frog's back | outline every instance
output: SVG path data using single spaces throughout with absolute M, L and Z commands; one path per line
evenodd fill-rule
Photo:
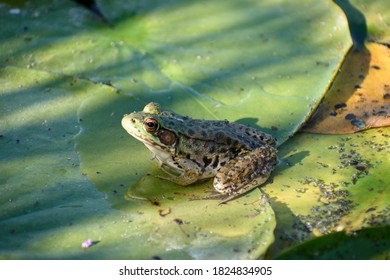
M 203 141 L 211 141 L 223 145 L 235 145 L 238 143 L 250 150 L 252 150 L 267 144 L 273 146 L 276 144 L 276 140 L 270 135 L 250 127 L 240 124 L 230 122 L 226 120 L 208 120 L 194 119 L 176 114 L 168 111 L 166 116 L 160 116 L 165 128 L 173 130 L 185 137 L 202 140 Z

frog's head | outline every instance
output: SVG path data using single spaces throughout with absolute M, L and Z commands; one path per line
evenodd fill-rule
M 124 129 L 131 135 L 138 140 L 144 143 L 154 154 L 158 155 L 161 153 L 171 153 L 174 151 L 177 140 L 177 135 L 172 131 L 165 128 L 163 115 L 169 111 L 163 111 L 160 106 L 156 103 L 151 102 L 144 107 L 143 111 L 132 113 L 124 116 L 121 122 Z

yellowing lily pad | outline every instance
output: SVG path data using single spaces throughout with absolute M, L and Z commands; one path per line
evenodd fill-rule
M 380 127 L 390 125 L 390 50 L 388 46 L 376 43 L 366 43 L 366 49 L 352 50 L 346 59 L 339 73 L 318 109 L 303 129 L 302 131 L 318 133 L 341 134 L 352 133 L 374 127 Z
M 355 45 L 346 58 L 340 71 L 324 99 L 303 129 L 307 132 L 337 134 L 350 133 L 375 127 L 389 126 L 390 106 L 390 96 L 389 92 L 390 78 L 390 70 L 389 66 L 390 60 L 389 42 L 390 36 L 388 23 L 390 18 L 389 5 L 387 1 L 380 1 L 370 2 L 358 0 L 344 1 L 335 1 L 345 11 Z

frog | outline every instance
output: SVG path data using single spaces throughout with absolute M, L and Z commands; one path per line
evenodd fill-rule
M 208 120 L 191 118 L 162 108 L 158 103 L 150 102 L 144 107 L 143 111 L 135 112 L 124 115 L 121 122 L 122 127 L 133 137 L 143 143 L 152 152 L 152 158 L 158 162 L 165 175 L 157 177 L 169 180 L 180 185 L 185 186 L 213 178 L 214 195 L 210 195 L 205 198 L 219 199 L 219 204 L 223 204 L 244 194 L 265 183 L 277 164 L 277 158 L 276 139 L 269 134 L 246 125 L 226 120 Z

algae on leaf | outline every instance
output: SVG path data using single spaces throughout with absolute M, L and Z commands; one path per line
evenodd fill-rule
M 390 126 L 379 129 L 374 129 L 350 135 L 321 135 L 302 133 L 298 134 L 287 143 L 280 147 L 281 164 L 274 172 L 274 178 L 273 183 L 264 187 L 263 191 L 270 196 L 271 205 L 279 222 L 275 231 L 276 242 L 272 246 L 271 250 L 274 256 L 280 253 L 285 248 L 311 238 L 335 232 L 342 231 L 350 233 L 368 227 L 389 225 L 390 219 L 390 210 L 389 206 L 390 196 L 388 171 L 390 167 Z

